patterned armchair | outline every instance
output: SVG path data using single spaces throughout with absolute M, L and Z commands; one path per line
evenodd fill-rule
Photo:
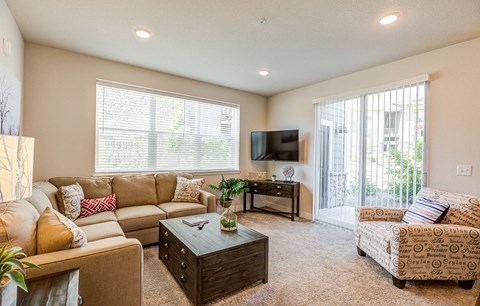
M 450 208 L 444 219 L 438 224 L 427 224 L 409 225 L 400 223 L 407 209 L 379 208 L 367 208 L 361 207 L 356 209 L 356 222 L 355 235 L 358 254 L 362 256 L 368 255 L 392 274 L 393 285 L 403 290 L 406 280 L 456 280 L 462 288 L 471 289 L 480 272 L 480 198 L 472 196 L 441 191 L 424 187 L 416 197 L 424 197 L 436 202 L 449 204 Z

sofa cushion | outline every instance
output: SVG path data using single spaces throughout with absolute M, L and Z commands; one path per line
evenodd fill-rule
M 35 189 L 39 190 L 45 194 L 48 198 L 49 199 L 53 209 L 57 210 L 58 212 L 58 206 L 56 196 L 57 190 L 58 188 L 54 185 L 47 181 L 41 181 L 37 182 L 33 182 L 33 189 Z M 40 211 L 43 212 L 43 211 L 44 210 Z
M 140 206 L 135 206 L 119 208 L 115 211 L 118 221 L 120 225 L 124 232 L 128 232 L 131 231 L 159 226 L 159 220 L 166 219 L 166 213 L 157 207 L 153 205 L 142 205 Z
M 170 201 L 175 202 L 186 202 L 199 203 L 200 191 L 205 181 L 206 180 L 202 178 L 198 179 L 187 179 L 178 175 L 176 189 L 174 194 L 174 198 Z
M 178 173 L 173 172 L 171 173 L 157 173 L 155 176 L 156 188 L 157 198 L 158 204 L 169 202 L 173 199 L 177 184 L 177 175 L 188 179 L 192 179 L 194 177 L 191 174 L 178 172 Z
M 63 214 L 68 218 L 73 221 L 77 219 L 80 215 L 81 209 L 81 200 L 84 199 L 84 195 L 82 187 L 77 183 L 71 185 L 65 186 L 60 186 L 57 192 L 57 199 L 59 204 L 59 208 L 62 214 Z
M 43 254 L 73 248 L 81 247 L 87 245 L 87 238 L 84 232 L 70 220 L 64 216 L 49 207 L 47 207 L 38 219 L 37 228 L 37 254 Z
M 401 222 L 405 224 L 430 224 L 439 223 L 445 216 L 449 208 L 449 205 L 444 203 L 437 203 L 428 199 L 423 197 L 418 197 L 415 201 L 408 209 L 403 218 Z
M 53 208 L 51 203 L 49 199 L 45 193 L 41 191 L 37 188 L 33 187 L 32 189 L 32 193 L 31 197 L 27 198 L 26 200 L 33 205 L 33 206 L 37 211 L 40 215 L 47 207 L 52 208 Z
M 30 203 L 25 200 L 20 200 L 12 202 L 0 204 L 0 211 L 3 212 L 0 217 L 0 246 L 12 240 L 12 245 L 22 247 L 27 255 L 27 256 L 36 255 L 36 235 L 37 221 L 40 215 L 34 207 Z
M 100 223 L 81 226 L 81 228 L 85 233 L 89 242 L 96 241 L 107 238 L 122 236 L 125 236 L 120 226 L 117 222 L 113 221 L 108 222 L 104 222 Z
M 131 175 L 129 176 L 115 176 L 112 180 L 112 189 L 114 194 L 115 192 L 117 199 L 117 208 L 132 206 L 145 205 L 157 205 L 157 199 L 155 187 L 155 180 L 153 175 Z
M 94 199 L 85 199 L 81 200 L 81 210 L 80 217 L 87 217 L 101 212 L 108 211 L 115 211 L 116 207 L 116 196 L 117 195 L 113 194 L 106 197 Z
M 112 194 L 111 177 L 57 177 L 51 178 L 48 181 L 58 188 L 61 186 L 65 186 L 73 184 L 78 182 L 82 187 L 86 199 L 87 198 L 99 198 L 107 196 Z
M 185 202 L 169 202 L 163 203 L 157 206 L 167 213 L 167 218 L 173 218 L 186 216 L 198 214 L 202 214 L 207 213 L 207 207 L 204 205 L 195 203 Z
M 468 226 L 480 228 L 480 197 L 471 195 L 450 192 L 429 188 L 424 188 L 417 194 L 417 198 L 424 197 L 432 201 L 450 206 L 448 212 L 441 222 L 445 224 L 452 224 Z
M 111 221 L 117 221 L 116 214 L 112 211 L 105 211 L 86 217 L 81 217 L 75 220 L 74 222 L 79 226 L 83 226 L 100 223 Z

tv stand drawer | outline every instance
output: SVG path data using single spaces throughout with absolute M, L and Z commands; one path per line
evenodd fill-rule
M 275 182 L 268 180 L 263 181 L 247 181 L 251 193 L 271 196 L 291 198 L 298 195 L 298 183 L 294 182 L 288 182 L 288 183 L 280 181 L 275 181 Z

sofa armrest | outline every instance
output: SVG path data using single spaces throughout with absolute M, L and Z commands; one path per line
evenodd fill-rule
M 370 207 L 357 207 L 355 210 L 356 222 L 371 221 L 383 221 L 400 222 L 402 219 L 407 209 L 397 208 L 392 208 Z
M 392 274 L 396 274 L 401 279 L 410 279 L 416 275 L 435 275 L 437 279 L 449 279 L 451 278 L 459 280 L 474 280 L 479 276 L 480 268 L 480 229 L 466 226 L 447 224 L 422 224 L 416 225 L 397 224 L 391 225 L 389 233 L 392 259 L 390 265 Z
M 216 204 L 216 199 L 215 195 L 212 194 L 203 190 L 200 190 L 200 203 L 206 206 L 207 206 L 207 211 L 208 213 L 217 211 L 215 206 Z
M 143 251 L 142 246 L 138 240 L 121 237 L 115 237 L 89 243 L 84 247 L 37 255 L 28 257 L 27 261 L 40 265 L 41 269 L 27 268 L 27 279 L 35 278 L 78 268 L 80 272 L 79 283 L 79 293 L 83 298 L 85 305 L 142 305 L 143 271 Z

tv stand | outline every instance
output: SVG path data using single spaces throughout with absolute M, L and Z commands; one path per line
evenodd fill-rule
M 246 180 L 247 183 L 250 190 L 249 192 L 251 197 L 251 209 L 248 211 L 259 212 L 264 212 L 276 214 L 285 217 L 290 218 L 293 222 L 295 219 L 295 214 L 299 217 L 299 203 L 300 183 L 293 181 L 282 181 L 260 180 Z M 254 194 L 287 198 L 291 198 L 291 212 L 284 212 L 267 209 L 254 206 Z M 243 203 L 243 212 L 247 213 L 246 200 L 247 192 L 244 192 Z M 296 214 L 295 211 L 295 199 L 296 201 Z

